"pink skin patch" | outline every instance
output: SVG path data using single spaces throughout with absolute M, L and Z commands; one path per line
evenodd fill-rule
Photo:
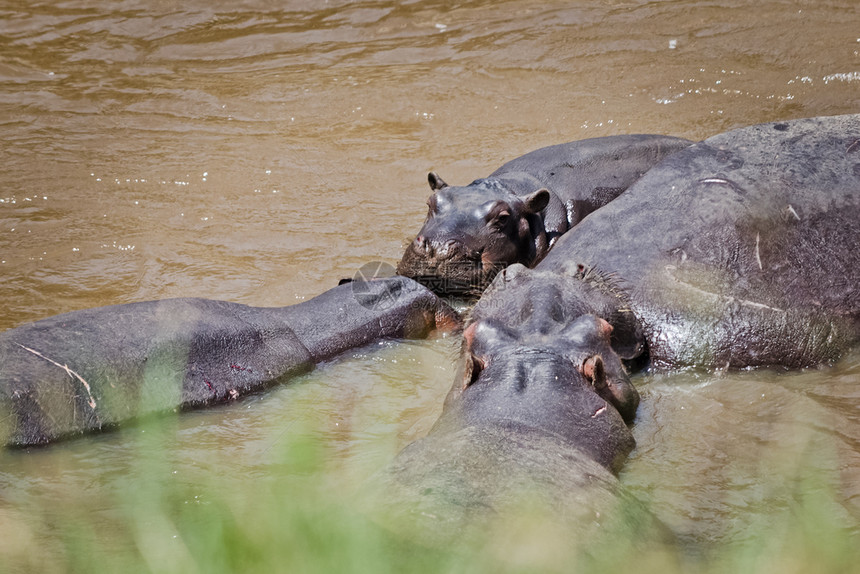
M 454 332 L 462 327 L 462 321 L 456 313 L 447 311 L 440 308 L 435 314 L 434 322 L 435 324 L 435 329 L 441 332 L 446 333 Z
M 600 327 L 600 331 L 602 335 L 608 337 L 612 334 L 613 329 L 612 325 L 602 318 L 598 318 L 598 323 Z
M 595 373 L 596 361 L 596 356 L 592 356 L 585 360 L 582 365 L 580 370 L 583 375 L 590 380 L 594 378 Z
M 473 323 L 464 331 L 463 336 L 466 342 L 468 351 L 472 349 L 473 344 L 475 332 L 477 327 L 477 323 Z

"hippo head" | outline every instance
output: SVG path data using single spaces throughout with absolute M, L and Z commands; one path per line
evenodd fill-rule
M 466 424 L 503 424 L 511 428 L 549 433 L 588 453 L 605 467 L 615 470 L 633 447 L 634 441 L 624 421 L 633 419 L 640 397 L 626 375 L 620 359 L 612 350 L 610 343 L 611 326 L 604 320 L 593 315 L 584 315 L 554 331 L 541 333 L 511 329 L 492 319 L 472 323 L 464 333 L 465 349 L 461 380 L 454 385 L 460 388 L 450 396 L 447 407 L 455 406 Z
M 614 277 L 603 275 L 599 271 L 582 266 L 573 274 L 561 273 L 554 270 L 530 269 L 515 263 L 500 272 L 471 311 L 471 320 L 476 321 L 486 318 L 493 318 L 508 326 L 513 327 L 525 332 L 546 333 L 557 329 L 557 325 L 567 325 L 581 315 L 593 314 L 604 319 L 612 326 L 611 343 L 613 352 L 625 360 L 640 359 L 646 352 L 646 341 L 641 323 L 632 310 L 626 295 L 626 290 Z
M 499 270 L 515 262 L 533 266 L 548 250 L 547 240 L 540 213 L 552 199 L 547 189 L 540 189 L 526 196 L 518 196 L 497 180 L 489 179 L 478 180 L 465 187 L 450 187 L 437 174 L 430 172 L 428 179 L 433 193 L 428 200 L 428 214 L 423 226 L 415 239 L 407 248 L 397 268 L 399 274 L 415 279 L 437 293 L 463 295 L 479 294 L 489 283 Z

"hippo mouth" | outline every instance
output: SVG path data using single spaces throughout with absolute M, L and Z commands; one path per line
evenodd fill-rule
M 479 296 L 497 274 L 505 265 L 486 260 L 480 252 L 440 260 L 417 256 L 407 253 L 399 264 L 397 270 L 400 275 L 406 276 L 422 284 L 435 293 L 445 295 L 470 297 Z
M 446 295 L 470 297 L 479 297 L 494 278 L 505 266 L 492 263 L 486 264 L 479 260 L 477 261 L 469 261 L 447 262 L 433 268 L 425 268 L 412 273 L 401 273 L 422 284 L 435 293 Z
M 411 278 L 429 289 L 436 294 L 464 297 L 478 296 L 482 290 L 473 282 L 468 279 L 463 279 L 442 275 L 434 275 L 424 274 L 422 275 L 414 275 L 409 278 Z

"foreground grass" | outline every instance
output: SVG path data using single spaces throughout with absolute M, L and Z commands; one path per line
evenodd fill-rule
M 593 548 L 584 549 L 548 527 L 539 515 L 525 515 L 514 523 L 488 525 L 486 542 L 467 548 L 427 549 L 404 540 L 369 521 L 357 508 L 355 493 L 331 467 L 325 445 L 311 438 L 290 440 L 276 456 L 277 463 L 239 477 L 204 471 L 183 481 L 164 480 L 172 473 L 165 443 L 170 434 L 141 441 L 132 472 L 104 479 L 110 486 L 96 485 L 53 500 L 43 497 L 22 505 L 0 499 L 0 572 L 156 572 L 160 573 L 279 572 L 302 573 L 383 572 L 593 572 L 633 570 L 640 573 L 705 572 L 860 572 L 860 545 L 855 534 L 840 526 L 833 514 L 835 496 L 811 474 L 798 480 L 794 504 L 764 526 L 750 530 L 742 540 L 707 548 L 686 540 L 668 548 L 647 548 L 632 543 L 632 533 L 617 532 Z

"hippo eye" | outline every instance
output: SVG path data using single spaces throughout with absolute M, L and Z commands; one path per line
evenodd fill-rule
M 498 229 L 501 229 L 507 225 L 511 218 L 511 206 L 505 201 L 498 200 L 490 204 L 484 205 L 487 210 L 484 217 L 486 222 L 490 225 Z
M 438 210 L 437 199 L 436 194 L 432 194 L 427 200 L 427 204 L 429 209 L 430 214 L 436 213 Z

